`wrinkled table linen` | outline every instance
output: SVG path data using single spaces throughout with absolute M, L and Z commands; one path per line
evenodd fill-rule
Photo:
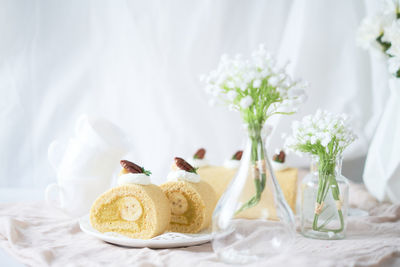
M 111 245 L 82 232 L 77 219 L 71 219 L 59 211 L 41 202 L 27 203 L 0 204 L 0 247 L 22 263 L 31 266 L 230 266 L 219 261 L 214 254 L 210 243 L 192 247 L 168 249 L 130 248 Z M 362 185 L 352 184 L 350 188 L 351 206 L 369 211 L 369 216 L 359 217 L 349 216 L 347 235 L 344 240 L 317 240 L 305 238 L 297 234 L 295 243 L 287 253 L 271 259 L 266 262 L 257 262 L 249 266 L 370 266 L 377 265 L 393 257 L 400 256 L 400 205 L 394 205 L 387 203 L 379 203 L 367 193 Z

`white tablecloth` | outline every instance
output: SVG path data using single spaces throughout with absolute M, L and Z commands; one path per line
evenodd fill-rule
M 9 203 L 0 204 L 0 246 L 20 262 L 32 266 L 178 266 L 225 266 L 214 255 L 210 244 L 178 249 L 139 249 L 119 247 L 98 240 L 80 231 L 77 220 L 68 218 L 60 212 L 46 205 L 42 202 L 22 202 L 13 204 Z M 307 239 L 298 235 L 294 246 L 289 253 L 269 261 L 267 266 L 352 266 L 356 265 L 365 266 L 375 265 L 386 262 L 393 262 L 390 258 L 400 255 L 400 205 L 379 204 L 359 185 L 351 185 L 351 205 L 370 211 L 370 217 L 349 217 L 348 234 L 345 240 L 330 241 Z M 268 262 L 259 262 L 252 265 L 266 265 Z

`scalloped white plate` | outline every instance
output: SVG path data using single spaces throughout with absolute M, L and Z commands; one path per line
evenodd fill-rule
M 158 236 L 151 239 L 135 239 L 124 236 L 117 233 L 112 232 L 102 233 L 93 228 L 90 223 L 89 214 L 79 219 L 80 227 L 82 231 L 86 233 L 102 240 L 106 242 L 122 246 L 140 248 L 144 247 L 153 248 L 169 248 L 184 247 L 198 245 L 206 243 L 211 241 L 212 237 L 211 233 L 208 229 L 197 234 L 185 234 L 172 232 L 168 232 Z

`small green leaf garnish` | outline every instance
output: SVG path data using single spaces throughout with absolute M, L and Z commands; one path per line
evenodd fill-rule
M 142 167 L 141 166 L 142 170 L 142 174 L 143 173 L 148 176 L 149 176 L 153 173 L 149 170 L 147 170 Z
M 197 170 L 200 168 L 196 167 L 198 168 L 193 168 L 193 169 L 188 172 L 191 172 L 197 174 Z

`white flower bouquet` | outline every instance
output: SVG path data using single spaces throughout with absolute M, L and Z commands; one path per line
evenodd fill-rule
M 260 45 L 258 50 L 253 53 L 250 60 L 244 60 L 241 55 L 236 55 L 233 59 L 226 55 L 222 55 L 218 68 L 201 78 L 207 85 L 205 91 L 213 96 L 211 102 L 213 103 L 221 101 L 227 103 L 231 109 L 240 111 L 243 119 L 250 127 L 262 127 L 268 118 L 275 114 L 292 114 L 297 111 L 297 107 L 306 100 L 306 95 L 304 90 L 307 86 L 307 83 L 299 81 L 292 81 L 291 77 L 287 74 L 284 68 L 279 68 L 274 59 L 265 49 L 263 45 Z
M 266 179 L 264 147 L 262 137 L 262 130 L 265 123 L 269 117 L 278 114 L 292 114 L 296 111 L 299 104 L 303 103 L 306 99 L 304 88 L 308 85 L 304 82 L 298 81 L 293 81 L 283 68 L 279 68 L 271 55 L 265 50 L 263 45 L 260 45 L 259 49 L 254 52 L 249 60 L 244 60 L 240 54 L 231 59 L 226 55 L 222 56 L 217 69 L 202 77 L 206 84 L 206 92 L 213 96 L 212 102 L 224 102 L 233 110 L 239 111 L 243 120 L 247 126 L 252 144 L 251 159 L 255 172 L 261 172 L 261 179 L 255 178 L 256 193 L 254 197 L 244 204 L 238 212 L 255 205 L 259 202 L 260 198 L 265 186 Z
M 357 41 L 360 46 L 377 54 L 385 55 L 388 59 L 389 72 L 399 79 L 400 75 L 400 5 L 399 0 L 386 0 L 380 13 L 370 17 L 365 18 L 360 25 L 357 36 Z
M 301 122 L 293 122 L 292 127 L 293 132 L 292 136 L 288 137 L 285 142 L 285 146 L 288 151 L 293 151 L 299 154 L 308 154 L 318 158 L 318 165 L 319 179 L 313 226 L 311 227 L 316 231 L 323 231 L 326 223 L 318 226 L 318 218 L 322 210 L 325 200 L 330 188 L 331 190 L 333 199 L 337 202 L 336 205 L 341 225 L 340 229 L 328 230 L 332 232 L 342 232 L 344 227 L 343 216 L 341 209 L 341 202 L 339 188 L 336 179 L 335 169 L 338 159 L 341 159 L 343 151 L 357 138 L 351 129 L 347 115 L 336 115 L 326 111 L 318 110 L 315 115 L 311 115 L 305 116 Z

